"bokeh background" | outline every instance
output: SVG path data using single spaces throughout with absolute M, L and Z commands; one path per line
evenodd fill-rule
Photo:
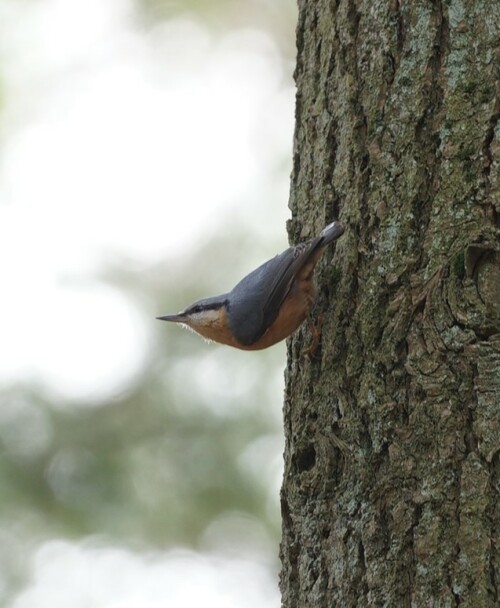
M 282 465 L 281 414 L 285 352 L 283 344 L 254 354 L 205 343 L 193 334 L 155 320 L 156 315 L 177 311 L 194 299 L 226 291 L 248 271 L 287 246 L 285 226 L 291 161 L 294 94 L 292 80 L 296 12 L 294 0 L 0 0 L 0 605 L 10 608 L 187 608 L 278 608 L 279 494 Z

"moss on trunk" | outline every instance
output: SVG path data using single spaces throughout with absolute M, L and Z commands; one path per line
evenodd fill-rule
M 322 343 L 313 360 L 300 357 L 310 337 L 306 326 L 289 342 L 284 413 L 286 438 L 285 471 L 282 493 L 283 526 L 281 583 L 284 608 L 390 606 L 449 606 L 492 607 L 498 605 L 500 502 L 499 490 L 500 418 L 500 127 L 499 122 L 500 2 L 471 0 L 436 1 L 306 0 L 299 1 L 296 126 L 291 196 L 290 236 L 294 243 L 315 233 L 337 216 L 349 227 L 333 253 L 319 264 L 317 315 L 323 315 Z

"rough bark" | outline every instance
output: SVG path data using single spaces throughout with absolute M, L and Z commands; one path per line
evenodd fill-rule
M 310 337 L 307 325 L 289 342 L 284 412 L 286 440 L 282 503 L 283 523 L 281 587 L 284 607 L 447 606 L 493 607 L 498 605 L 500 501 L 499 491 L 500 417 L 500 127 L 499 120 L 500 8 L 499 0 L 299 0 L 296 123 L 289 231 L 293 242 L 318 233 L 325 223 L 340 216 L 348 228 L 335 250 L 319 264 L 317 316 L 323 315 L 322 342 L 313 359 L 301 357 Z

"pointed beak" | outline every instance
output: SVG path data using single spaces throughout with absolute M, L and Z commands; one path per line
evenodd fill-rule
M 183 314 L 179 313 L 177 314 L 168 315 L 157 317 L 158 320 L 161 320 L 173 322 L 185 322 L 185 318 Z

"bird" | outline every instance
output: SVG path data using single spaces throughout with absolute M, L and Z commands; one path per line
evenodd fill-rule
M 231 291 L 218 296 L 201 299 L 190 305 L 181 312 L 157 317 L 157 319 L 180 324 L 193 330 L 208 340 L 245 350 L 259 350 L 267 348 L 286 338 L 296 330 L 308 316 L 315 300 L 315 289 L 313 275 L 315 266 L 327 247 L 344 233 L 345 227 L 340 221 L 334 221 L 325 227 L 318 236 L 289 248 L 266 262 L 245 276 Z

